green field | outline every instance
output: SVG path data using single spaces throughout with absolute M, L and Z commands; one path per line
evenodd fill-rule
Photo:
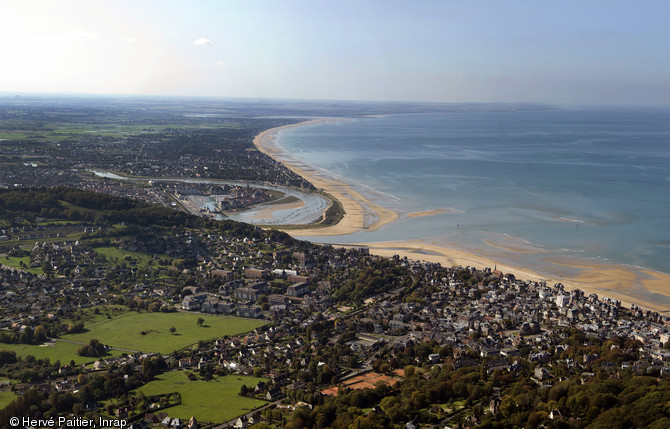
M 153 381 L 136 390 L 148 396 L 176 392 L 180 392 L 182 401 L 181 405 L 174 406 L 165 410 L 169 416 L 187 420 L 194 415 L 199 422 L 221 422 L 229 420 L 263 405 L 266 401 L 239 396 L 240 389 L 243 384 L 249 387 L 254 386 L 263 379 L 253 377 L 232 375 L 215 378 L 209 381 L 189 381 L 184 371 L 173 371 L 162 374 Z
M 142 252 L 125 250 L 120 249 L 116 247 L 97 247 L 95 250 L 97 254 L 104 255 L 109 260 L 115 263 L 124 263 L 127 265 L 135 265 L 146 266 L 151 259 L 151 255 Z
M 168 354 L 175 350 L 187 347 L 201 340 L 205 341 L 214 339 L 227 335 L 231 336 L 248 332 L 265 324 L 262 320 L 206 315 L 182 312 L 172 313 L 140 313 L 129 311 L 123 306 L 112 306 L 110 307 L 100 307 L 100 314 L 95 314 L 92 309 L 83 310 L 82 320 L 85 324 L 85 331 L 80 333 L 65 335 L 61 339 L 81 343 L 87 343 L 94 338 L 105 344 L 121 349 L 125 349 L 129 353 L 137 351 Z M 41 345 L 15 344 L 0 344 L 0 349 L 10 350 L 23 357 L 31 355 L 38 359 L 48 357 L 51 363 L 59 360 L 63 366 L 73 360 L 78 365 L 92 363 L 100 358 L 84 357 L 77 355 L 76 350 L 82 345 L 61 341 Z M 111 350 L 105 357 L 120 356 L 124 350 Z M 201 316 L 205 321 L 202 326 L 197 326 L 197 320 Z M 169 330 L 173 325 L 176 329 L 175 334 L 170 334 Z M 145 335 L 140 334 L 144 331 Z
M 119 316 L 85 324 L 85 332 L 63 336 L 63 339 L 85 343 L 94 338 L 105 344 L 118 348 L 134 351 L 151 352 L 167 354 L 175 350 L 189 346 L 201 340 L 205 341 L 215 339 L 227 335 L 231 336 L 248 332 L 267 323 L 262 320 L 220 316 L 206 315 L 195 313 L 180 312 L 172 313 L 146 313 L 128 312 Z M 202 326 L 197 326 L 197 320 L 200 316 L 205 320 Z M 169 332 L 170 327 L 176 327 L 175 335 Z M 145 331 L 145 335 L 140 334 Z
M 18 257 L 8 257 L 0 258 L 0 265 L 2 265 L 11 268 L 19 269 L 35 274 L 39 275 L 44 274 L 42 268 L 26 268 L 22 267 L 20 263 L 23 262 L 26 267 L 30 266 L 30 256 Z
M 24 357 L 28 355 L 32 355 L 37 359 L 41 359 L 48 357 L 51 363 L 55 363 L 58 359 L 62 365 L 69 364 L 72 359 L 78 365 L 91 363 L 101 358 L 84 357 L 77 355 L 76 350 L 82 345 L 58 341 L 44 345 L 12 344 L 0 344 L 0 349 L 14 351 L 19 356 Z M 115 350 L 111 350 L 106 357 L 116 356 L 120 356 L 123 352 Z
M 19 397 L 10 391 L 3 391 L 1 392 L 0 393 L 0 409 L 4 408 L 13 401 Z

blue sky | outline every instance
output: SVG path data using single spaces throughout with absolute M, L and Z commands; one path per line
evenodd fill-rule
M 337 1 L 146 1 L 100 0 L 60 1 L 4 0 L 0 3 L 0 92 L 66 92 L 323 99 L 431 101 L 444 102 L 539 102 L 565 104 L 670 104 L 670 27 L 665 22 L 670 14 L 670 2 L 572 1 Z

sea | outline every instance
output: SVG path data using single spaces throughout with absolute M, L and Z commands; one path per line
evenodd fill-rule
M 313 241 L 343 244 L 412 239 L 478 253 L 503 263 L 548 269 L 579 262 L 621 264 L 670 273 L 670 109 L 621 107 L 394 115 L 356 118 L 288 129 L 280 133 L 276 142 L 281 149 L 307 165 L 323 170 L 349 183 L 376 203 L 400 213 L 399 220 L 379 229 L 340 236 L 309 237 Z M 438 214 L 423 216 L 410 215 L 433 210 Z

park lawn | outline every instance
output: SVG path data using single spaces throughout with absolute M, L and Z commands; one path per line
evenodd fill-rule
M 10 132 L 0 132 L 0 140 L 22 140 L 27 138 L 27 134 L 19 132 L 12 133 Z
M 103 305 L 94 307 L 81 309 L 76 315 L 78 317 L 66 319 L 72 323 L 81 321 L 86 324 L 90 324 L 104 321 L 130 312 L 130 309 L 124 305 Z
M 112 318 L 85 324 L 85 331 L 80 333 L 64 335 L 63 339 L 80 342 L 87 343 L 92 339 L 97 339 L 104 344 L 125 350 L 168 354 L 175 350 L 181 349 L 198 342 L 216 339 L 227 335 L 231 336 L 246 333 L 267 323 L 263 320 L 223 316 L 218 316 L 184 312 L 162 313 L 135 312 L 131 311 Z M 201 316 L 204 320 L 203 326 L 198 326 L 197 321 Z M 172 326 L 177 330 L 174 334 L 169 333 Z
M 139 388 L 135 392 L 143 392 L 146 396 L 170 393 L 177 391 L 181 393 L 181 404 L 165 409 L 170 417 L 177 417 L 183 420 L 187 420 L 194 415 L 199 422 L 213 422 L 220 423 L 234 418 L 266 403 L 267 401 L 240 396 L 239 394 L 242 384 L 252 388 L 260 381 L 265 379 L 247 376 L 230 375 L 222 377 L 217 377 L 209 381 L 189 381 L 184 371 L 171 371 L 158 376 L 155 380 Z
M 123 250 L 116 247 L 97 247 L 94 249 L 98 254 L 103 255 L 113 262 L 124 263 L 128 266 L 132 260 L 132 265 L 146 266 L 153 256 L 149 255 L 149 254 L 137 251 Z
M 69 364 L 72 359 L 76 365 L 88 364 L 107 357 L 120 356 L 123 352 L 116 350 L 110 350 L 107 355 L 99 358 L 91 357 L 85 357 L 77 355 L 76 351 L 82 345 L 57 341 L 40 345 L 18 344 L 0 344 L 0 349 L 14 351 L 19 356 L 24 357 L 28 355 L 32 355 L 38 360 L 47 357 L 52 364 L 58 360 L 63 365 Z
M 42 268 L 26 268 L 30 266 L 30 256 L 18 257 L 12 257 L 8 256 L 0 259 L 0 265 L 2 265 L 11 268 L 23 270 L 31 273 L 39 275 L 44 274 Z M 25 268 L 21 266 L 20 262 L 24 263 Z

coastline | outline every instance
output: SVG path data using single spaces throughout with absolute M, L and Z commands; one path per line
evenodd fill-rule
M 556 283 L 562 283 L 566 290 L 580 289 L 587 295 L 594 293 L 600 298 L 606 297 L 619 299 L 624 307 L 634 304 L 642 308 L 660 312 L 670 312 L 670 306 L 644 296 L 650 294 L 658 294 L 667 297 L 667 286 L 670 282 L 670 274 L 662 273 L 634 267 L 619 265 L 594 264 L 566 265 L 556 261 L 550 261 L 554 266 L 570 268 L 563 273 L 546 273 L 541 269 L 514 265 L 502 264 L 482 254 L 477 254 L 447 246 L 434 244 L 420 240 L 401 240 L 395 241 L 360 243 L 356 246 L 368 247 L 371 254 L 386 257 L 397 255 L 415 260 L 437 263 L 447 266 L 471 266 L 479 269 L 497 267 L 502 273 L 511 273 L 519 280 L 540 282 L 545 280 L 549 288 Z
M 634 304 L 640 307 L 660 312 L 670 312 L 670 274 L 629 266 L 598 263 L 585 260 L 575 263 L 565 263 L 561 261 L 545 261 L 546 266 L 530 267 L 520 259 L 518 264 L 509 264 L 497 262 L 483 251 L 476 253 L 418 239 L 359 243 L 369 248 L 371 254 L 388 257 L 395 255 L 415 260 L 440 263 L 444 266 L 473 266 L 481 269 L 495 266 L 504 273 L 514 274 L 519 280 L 546 281 L 549 287 L 561 282 L 567 290 L 580 289 L 586 294 L 596 293 L 600 298 L 607 297 L 620 300 L 623 306 L 629 307 Z M 276 134 L 289 128 L 341 120 L 337 119 L 317 119 L 267 130 L 259 134 L 253 141 L 256 148 L 284 165 L 313 184 L 318 189 L 332 196 L 342 204 L 345 214 L 337 225 L 296 230 L 287 228 L 282 230 L 297 238 L 304 239 L 315 236 L 327 236 L 346 235 L 365 230 L 376 230 L 399 219 L 399 214 L 376 204 L 354 189 L 350 184 L 328 172 L 310 166 L 282 151 L 275 143 Z M 407 218 L 435 215 L 452 209 L 436 209 L 408 214 Z
M 322 118 L 266 130 L 255 137 L 253 142 L 257 149 L 285 166 L 311 183 L 318 189 L 330 195 L 339 201 L 343 208 L 345 213 L 342 219 L 336 225 L 284 231 L 303 237 L 317 236 L 346 235 L 366 229 L 375 230 L 398 219 L 398 213 L 375 204 L 353 188 L 351 184 L 339 179 L 328 173 L 309 166 L 294 158 L 280 149 L 275 143 L 277 133 L 294 127 L 312 125 L 320 123 L 337 121 L 340 119 L 328 119 Z

